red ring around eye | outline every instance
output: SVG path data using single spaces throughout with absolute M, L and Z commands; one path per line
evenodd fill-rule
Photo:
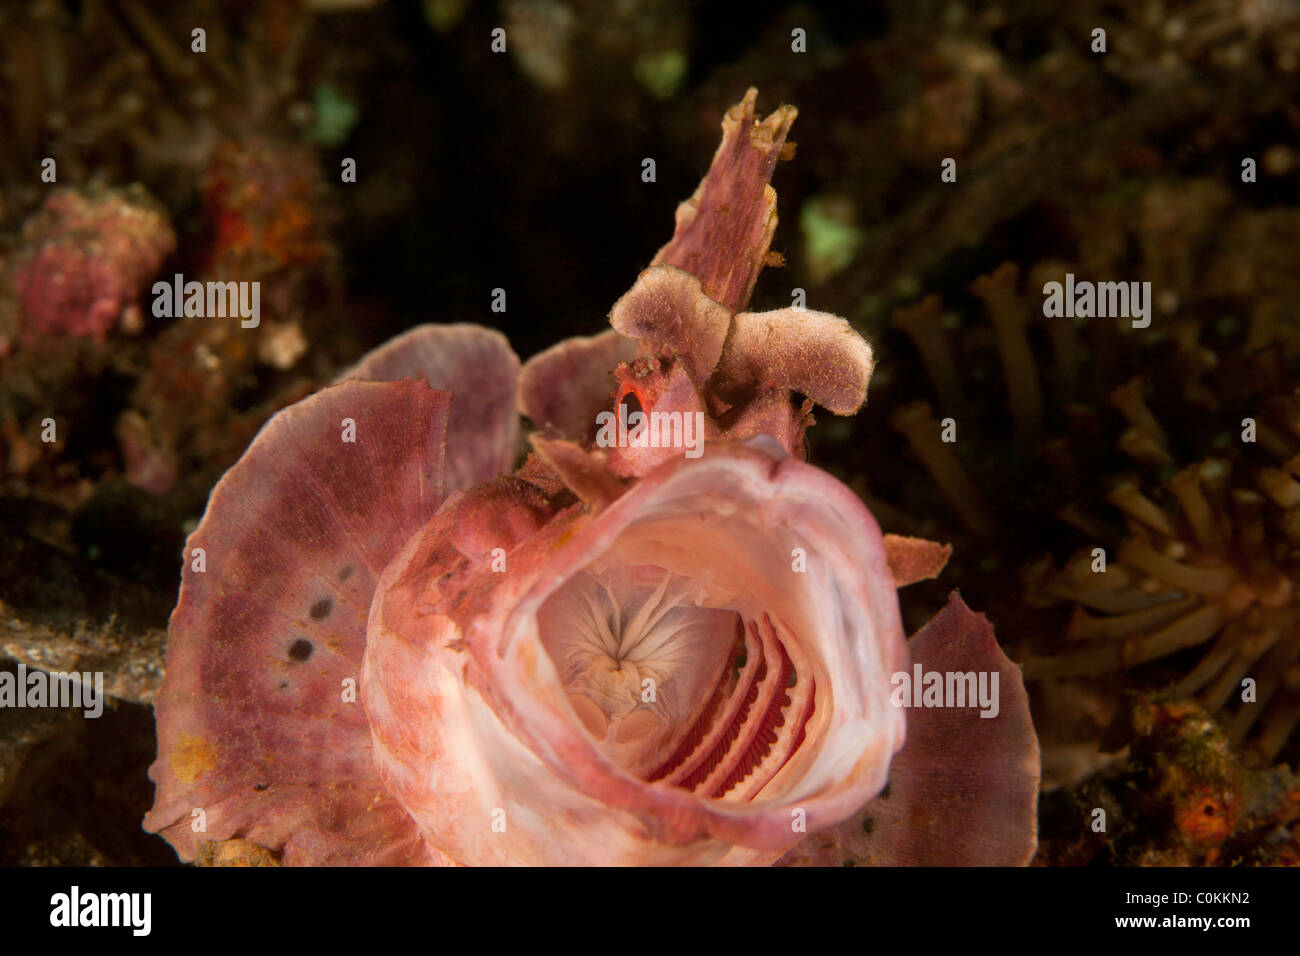
M 627 412 L 628 416 L 634 411 L 648 412 L 650 403 L 646 399 L 644 392 L 635 382 L 624 381 L 621 386 L 616 396 L 614 405 L 616 412 L 620 410 L 629 394 L 635 399 L 635 408 L 630 402 Z

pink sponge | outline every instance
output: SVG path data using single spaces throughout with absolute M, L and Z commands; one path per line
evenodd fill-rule
M 176 237 L 165 210 L 138 185 L 120 189 L 70 187 L 52 192 L 42 209 L 26 222 L 23 232 L 26 248 L 16 270 L 15 283 L 31 333 L 51 332 L 87 336 L 102 341 L 125 311 L 133 307 L 144 285 L 176 247 Z

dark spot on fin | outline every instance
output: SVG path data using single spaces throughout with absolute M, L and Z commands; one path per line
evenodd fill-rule
M 329 615 L 332 609 L 332 602 L 330 598 L 326 597 L 319 600 L 312 605 L 310 609 L 310 614 L 313 619 L 319 620 Z
M 339 581 L 345 581 L 350 577 L 354 570 L 353 565 L 349 565 L 342 568 L 339 573 Z
M 259 783 L 254 785 L 253 789 L 256 791 L 261 792 L 269 789 L 269 784 L 265 783 Z
M 299 637 L 291 646 L 288 653 L 290 658 L 296 661 L 305 661 L 313 654 L 314 647 L 310 641 Z

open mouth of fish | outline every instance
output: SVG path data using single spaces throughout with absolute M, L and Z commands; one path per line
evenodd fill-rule
M 557 666 L 570 706 L 607 757 L 629 773 L 650 782 L 663 782 L 704 796 L 734 800 L 751 798 L 784 767 L 803 740 L 815 703 L 815 680 L 810 677 L 810 663 L 788 629 L 746 596 L 725 585 L 686 577 L 658 564 L 629 564 L 617 552 L 579 572 L 546 601 L 539 614 L 539 636 Z M 612 550 L 635 557 L 636 548 L 625 545 Z
M 553 674 L 529 684 L 530 694 L 563 696 L 568 706 L 538 699 L 535 706 L 564 716 L 615 775 L 741 810 L 826 794 L 863 771 L 862 759 L 880 764 L 875 789 L 902 736 L 902 722 L 882 691 L 901 645 L 896 602 L 884 567 L 879 577 L 861 572 L 884 557 L 846 527 L 847 507 L 800 462 L 776 462 L 753 452 L 701 469 L 682 468 L 621 501 L 557 552 L 548 570 L 521 599 L 504 628 L 500 652 L 506 665 L 523 643 L 541 647 Z M 887 582 L 878 592 L 864 582 Z

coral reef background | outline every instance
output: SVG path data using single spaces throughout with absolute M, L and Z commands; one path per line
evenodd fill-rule
M 761 110 L 796 104 L 795 155 L 776 169 L 782 268 L 764 270 L 752 307 L 785 307 L 801 289 L 812 307 L 846 316 L 876 347 L 877 368 L 866 411 L 813 428 L 814 456 L 863 495 L 886 531 L 952 541 L 954 558 L 938 581 L 903 592 L 910 631 L 935 612 L 953 586 L 989 615 L 1011 656 L 1026 665 L 1045 762 L 1039 864 L 1290 863 L 1300 858 L 1300 662 L 1300 379 L 1300 7 L 1284 0 L 1066 3 L 691 4 L 681 0 L 389 0 L 385 3 L 274 0 L 188 3 L 23 0 L 0 10 L 0 354 L 0 665 L 104 671 L 109 704 L 98 720 L 67 710 L 0 709 L 0 864 L 174 864 L 172 850 L 138 826 L 151 800 L 152 700 L 184 542 L 213 486 L 271 413 L 328 382 L 368 348 L 422 321 L 473 321 L 501 329 L 524 358 L 569 335 L 592 333 L 661 243 L 714 150 L 721 111 L 757 85 Z M 1068 272 L 1088 280 L 1152 282 L 1152 324 L 1043 318 L 1041 286 Z M 154 317 L 150 284 L 173 277 L 261 282 L 262 320 Z M 1257 701 L 1240 702 L 1242 678 L 1257 680 Z M 1089 826 L 1096 807 L 1113 821 L 1104 835 Z M 957 441 L 940 440 L 943 418 L 956 422 Z M 943 160 L 956 160 L 956 182 L 941 181 Z

